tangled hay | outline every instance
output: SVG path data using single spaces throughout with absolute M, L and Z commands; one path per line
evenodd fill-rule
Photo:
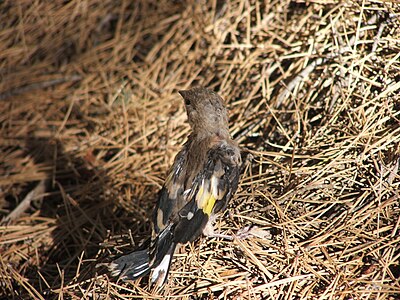
M 0 292 L 4 298 L 70 299 L 169 298 L 191 299 L 400 299 L 400 202 L 399 198 L 400 122 L 400 5 L 393 1 L 245 1 L 94 1 L 6 1 L 1 8 L 0 51 L 1 77 L 0 202 L 2 222 L 0 229 Z M 107 272 L 94 266 L 136 246 L 149 235 L 149 218 L 165 174 L 189 132 L 183 104 L 176 90 L 202 85 L 215 90 L 225 99 L 229 107 L 232 134 L 254 159 L 246 167 L 234 200 L 216 225 L 221 233 L 234 234 L 244 228 L 250 228 L 251 237 L 232 241 L 204 238 L 186 246 L 173 263 L 169 282 L 161 292 L 150 288 L 147 279 L 127 283 L 110 277 Z

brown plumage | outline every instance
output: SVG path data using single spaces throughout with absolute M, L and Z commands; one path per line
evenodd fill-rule
M 199 87 L 179 92 L 184 99 L 189 121 L 192 131 L 182 149 L 177 155 L 159 195 L 157 205 L 153 215 L 152 235 L 150 241 L 149 249 L 138 250 L 115 260 L 110 266 L 114 275 L 120 275 L 133 280 L 152 272 L 151 280 L 159 285 L 163 285 L 166 280 L 176 245 L 195 240 L 201 235 L 206 225 L 218 213 L 223 211 L 237 188 L 241 163 L 240 150 L 237 144 L 230 138 L 227 111 L 220 96 L 214 92 L 204 88 Z

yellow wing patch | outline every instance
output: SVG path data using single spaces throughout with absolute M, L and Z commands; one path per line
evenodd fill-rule
M 212 195 L 211 194 L 207 201 L 206 205 L 203 209 L 203 210 L 206 214 L 210 215 L 216 201 L 215 197 Z
M 218 179 L 213 176 L 212 176 L 211 180 L 207 182 L 202 181 L 202 184 L 199 189 L 196 198 L 198 207 L 203 210 L 206 214 L 210 215 L 214 207 L 216 201 L 222 199 L 223 195 L 224 194 L 220 192 L 222 191 L 218 191 Z

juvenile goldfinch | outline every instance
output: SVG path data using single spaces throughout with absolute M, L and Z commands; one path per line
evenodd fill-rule
M 185 102 L 188 118 L 192 131 L 182 149 L 176 157 L 158 197 L 158 201 L 153 214 L 153 220 L 152 233 L 148 249 L 139 250 L 120 257 L 112 262 L 109 266 L 113 276 L 120 276 L 127 279 L 134 280 L 146 275 L 150 272 L 151 281 L 159 286 L 163 285 L 167 278 L 171 263 L 177 244 L 182 244 L 196 240 L 210 224 L 217 213 L 224 211 L 237 188 L 240 172 L 241 161 L 240 150 L 236 142 L 231 139 L 229 132 L 227 111 L 220 96 L 214 92 L 204 88 L 198 87 L 189 90 L 179 91 Z

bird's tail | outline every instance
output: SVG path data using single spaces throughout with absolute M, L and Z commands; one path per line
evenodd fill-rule
M 176 248 L 176 243 L 174 242 L 173 233 L 170 226 L 169 226 L 163 230 L 152 243 L 150 247 L 151 255 L 153 257 L 152 264 L 152 270 L 151 281 L 157 285 L 162 286 L 166 282 L 168 275 L 173 256 Z
M 108 265 L 110 271 L 112 276 L 119 276 L 124 279 L 135 280 L 146 275 L 152 271 L 151 278 L 152 283 L 156 283 L 156 285 L 161 286 L 164 284 L 167 279 L 170 267 L 175 250 L 176 244 L 173 240 L 173 234 L 169 226 L 163 230 L 151 244 L 149 249 L 138 250 L 122 256 L 116 259 Z M 150 262 L 150 256 L 152 257 Z
M 122 278 L 126 278 L 130 280 L 135 280 L 146 275 L 150 272 L 148 249 L 147 249 L 137 251 L 124 255 L 116 259 L 111 263 L 108 266 L 112 276 L 119 276 Z

